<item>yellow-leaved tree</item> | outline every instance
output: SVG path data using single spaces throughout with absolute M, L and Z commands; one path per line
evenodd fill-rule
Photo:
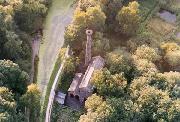
M 37 85 L 35 84 L 30 84 L 28 87 L 27 92 L 23 95 L 21 99 L 22 103 L 26 108 L 26 114 L 29 120 L 29 122 L 37 122 L 38 120 L 38 118 L 40 114 L 40 100 L 41 96 L 40 95 L 40 91 Z
M 126 6 L 122 7 L 122 8 L 119 12 L 117 16 L 117 18 L 116 18 L 119 23 L 119 27 L 118 31 L 119 30 L 123 33 L 127 35 L 132 35 L 136 34 L 136 33 L 138 30 L 140 23 L 139 8 L 138 9 L 139 5 L 138 2 L 134 1 L 132 2 L 131 2 L 127 5 L 129 6 Z

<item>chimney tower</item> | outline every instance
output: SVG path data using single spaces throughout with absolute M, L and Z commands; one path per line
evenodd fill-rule
M 92 56 L 91 52 L 92 48 L 91 50 L 92 46 L 92 37 L 93 31 L 91 30 L 86 30 L 87 40 L 86 45 L 85 58 L 85 66 L 88 66 L 91 60 L 91 56 Z

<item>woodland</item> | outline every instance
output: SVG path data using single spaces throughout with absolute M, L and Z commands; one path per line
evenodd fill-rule
M 91 82 L 96 88 L 93 95 L 86 100 L 84 109 L 78 112 L 67 108 L 62 108 L 54 102 L 52 117 L 52 121 L 57 122 L 150 122 L 180 122 L 180 0 L 77 0 L 72 22 L 66 27 L 64 35 L 64 46 L 69 45 L 73 52 L 73 56 L 66 60 L 64 73 L 59 86 L 66 91 L 70 84 L 66 81 L 71 81 L 78 68 L 84 61 L 86 38 L 86 29 L 93 29 L 93 43 L 92 50 L 93 56 L 101 55 L 105 60 L 105 67 L 101 70 L 97 70 L 93 75 Z M 31 44 L 32 38 L 39 30 L 43 30 L 43 23 L 48 11 L 51 1 L 35 0 L 0 0 L 0 122 L 40 122 L 40 113 L 42 104 L 40 101 L 41 95 L 40 90 L 37 84 L 30 81 L 30 71 L 32 67 L 32 51 Z M 175 21 L 171 22 L 172 18 L 164 19 L 160 14 L 165 11 L 175 16 Z M 64 48 L 62 48 L 58 57 L 63 57 Z

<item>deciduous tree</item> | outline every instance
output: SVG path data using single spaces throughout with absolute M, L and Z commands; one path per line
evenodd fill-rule
M 98 5 L 99 5 L 99 4 L 98 0 L 79 0 L 78 4 L 78 8 L 82 11 L 88 11 L 86 10 L 90 7 L 94 7 Z
M 10 122 L 14 120 L 15 120 L 16 114 L 16 103 L 13 97 L 12 91 L 11 93 L 8 88 L 4 87 L 0 87 L 0 109 L 1 107 L 0 112 L 0 121 L 5 122 Z
M 82 122 L 86 122 L 84 121 L 88 122 L 107 121 L 108 116 L 111 114 L 112 110 L 111 106 L 99 96 L 98 96 L 95 94 L 94 94 L 88 98 L 85 104 L 87 105 L 85 106 L 89 109 L 87 109 L 87 113 L 80 116 L 80 117 L 79 121 Z M 93 106 L 94 105 L 96 106 Z
M 136 51 L 135 52 L 134 56 L 136 57 L 136 60 L 141 59 L 145 59 L 151 62 L 154 62 L 160 59 L 160 57 L 158 53 L 158 50 L 156 50 L 152 48 L 145 45 L 141 45 L 143 46 L 138 47 Z
M 114 52 L 107 53 L 106 58 L 107 68 L 108 66 L 109 71 L 113 74 L 124 73 L 125 77 L 129 83 L 132 79 L 133 79 L 134 75 L 135 68 L 133 62 L 132 63 L 132 58 L 130 54 L 130 52 L 129 54 L 126 50 L 118 48 L 113 51 Z
M 96 32 L 93 38 L 93 47 L 92 45 L 93 51 L 93 55 L 105 55 L 106 52 L 110 50 L 110 41 L 106 38 L 104 37 L 102 33 L 98 32 Z
M 140 20 L 139 11 L 138 6 L 139 8 L 139 5 L 137 1 L 132 1 L 134 2 L 131 2 L 127 5 L 129 6 L 126 6 L 122 7 L 122 8 L 119 12 L 117 16 L 117 21 L 118 21 L 120 26 L 119 29 L 121 32 L 127 35 L 132 35 L 136 34 L 139 28 Z
M 37 85 L 36 84 L 33 84 L 29 85 L 26 93 L 22 96 L 21 100 L 22 104 L 27 108 L 26 114 L 28 118 L 29 116 L 29 121 L 31 122 L 35 122 L 37 121 L 40 114 L 40 100 L 41 96 L 40 91 Z
M 10 89 L 14 93 L 15 93 L 16 96 L 24 94 L 26 90 L 26 86 L 29 80 L 29 78 L 28 74 L 20 69 L 18 65 L 9 60 L 0 60 L 0 81 L 1 81 L 0 85 L 3 86 L 4 86 Z
M 98 6 L 94 6 L 96 7 L 89 7 L 86 12 L 78 9 L 75 12 L 73 20 L 73 23 L 67 27 L 65 34 L 65 38 L 66 44 L 68 44 L 73 48 L 74 52 L 75 50 L 82 51 L 83 48 L 85 44 L 86 38 L 86 32 L 85 34 L 86 29 L 91 29 L 95 32 L 94 33 L 97 31 L 103 31 L 105 23 L 106 16 L 105 15 L 102 11 L 100 7 Z
M 180 46 L 178 44 L 174 43 L 165 43 L 161 45 L 162 52 L 164 57 L 163 57 L 165 62 L 167 62 L 170 67 L 170 70 L 176 70 L 176 67 L 180 66 L 180 61 L 179 63 L 180 57 Z
M 40 19 L 41 18 L 45 15 L 47 9 L 45 5 L 43 4 L 42 4 L 41 0 L 21 0 L 23 1 L 22 8 L 20 10 L 16 11 L 15 18 L 16 22 L 20 29 L 27 32 L 31 32 L 32 34 L 33 29 L 39 29 L 35 26 L 37 26 L 41 27 L 42 25 L 40 26 L 35 23 L 39 23 Z M 38 21 L 35 20 L 39 19 L 38 20 Z M 42 24 L 41 22 L 40 24 Z
M 107 29 L 111 31 L 114 31 L 115 30 L 117 25 L 118 25 L 118 20 L 117 22 L 116 17 L 120 9 L 122 8 L 123 4 L 123 0 L 99 0 L 100 4 L 101 7 L 107 17 L 106 22 L 106 26 L 108 27 Z
M 126 80 L 123 76 L 124 75 L 120 74 L 111 75 L 110 72 L 106 69 L 102 70 L 99 70 L 95 71 L 94 75 L 93 76 L 91 82 L 92 80 L 92 82 L 96 87 L 99 94 L 109 96 L 120 96 L 124 95 L 124 91 L 127 85 L 127 81 Z

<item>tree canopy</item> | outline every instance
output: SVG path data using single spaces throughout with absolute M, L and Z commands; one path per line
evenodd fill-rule
M 45 14 L 47 10 L 46 6 L 43 4 L 42 4 L 41 0 L 22 0 L 23 4 L 22 3 L 21 10 L 20 8 L 17 12 L 16 10 L 15 19 L 17 24 L 22 31 L 31 32 L 35 30 L 36 29 L 40 28 L 42 25 L 43 24 L 38 22 L 38 21 L 42 21 L 39 19 L 42 18 Z M 37 23 L 39 23 L 37 25 L 36 22 Z M 39 25 L 38 25 L 39 24 L 41 24 Z
M 31 61 L 30 63 L 31 55 L 31 45 L 30 47 L 31 36 L 30 34 L 42 27 L 42 19 L 45 14 L 47 9 L 45 5 L 43 4 L 41 0 L 1 0 L 0 3 L 0 27 L 1 25 L 0 32 L 0 46 L 1 44 L 0 53 L 0 60 L 7 59 L 11 60 L 19 64 L 21 68 L 22 68 L 28 72 L 31 66 Z
M 114 122 L 118 121 L 123 122 L 148 122 L 155 121 L 159 122 L 164 121 L 168 122 L 173 121 L 177 122 L 180 116 L 179 110 L 179 97 L 180 93 L 179 86 L 179 81 L 180 77 L 179 70 L 180 66 L 179 61 L 180 53 L 179 40 L 175 36 L 179 30 L 179 21 L 178 16 L 175 23 L 166 22 L 160 15 L 162 11 L 166 10 L 175 15 L 179 16 L 179 9 L 175 4 L 178 2 L 169 0 L 80 0 L 76 9 L 72 23 L 67 28 L 65 34 L 65 42 L 71 46 L 74 56 L 79 57 L 80 61 L 84 60 L 86 38 L 85 29 L 92 29 L 94 33 L 92 36 L 93 41 L 92 50 L 92 57 L 100 55 L 105 59 L 105 68 L 98 70 L 96 70 L 91 78 L 91 83 L 95 88 L 95 93 L 86 100 L 85 105 L 86 110 L 79 120 L 81 122 L 96 122 L 100 121 L 107 122 Z M 169 29 L 171 25 L 173 29 Z
M 29 121 L 32 122 L 38 121 L 38 118 L 40 114 L 40 97 L 41 97 L 39 88 L 38 87 L 36 84 L 31 84 L 27 87 L 27 91 L 21 98 L 21 103 L 26 107 L 27 111 L 27 117 L 29 117 Z
M 7 60 L 0 60 L 0 86 L 4 86 L 10 89 L 10 90 L 17 95 L 21 95 L 25 93 L 27 84 L 29 82 L 29 78 L 28 74 L 20 69 L 19 66 L 11 61 Z
M 161 48 L 163 52 L 163 57 L 165 61 L 166 62 L 170 65 L 171 69 L 175 69 L 173 68 L 180 66 L 180 61 L 179 63 L 180 57 L 180 46 L 176 43 L 165 43 L 161 45 Z
M 87 11 L 82 11 L 78 9 L 75 12 L 72 24 L 69 25 L 66 30 L 65 35 L 65 39 L 67 42 L 65 43 L 71 44 L 69 45 L 73 47 L 72 48 L 77 50 L 78 49 L 82 49 L 84 44 L 85 39 L 86 41 L 86 37 L 85 30 L 87 29 L 91 29 L 95 32 L 96 31 L 103 31 L 103 29 L 105 25 L 105 21 L 106 17 L 99 6 L 94 6 L 96 7 L 91 7 L 87 8 Z M 76 44 L 79 43 L 79 45 Z
M 13 121 L 16 117 L 16 103 L 13 97 L 12 91 L 11 93 L 8 88 L 2 87 L 0 87 L 0 121 L 6 122 L 11 121 Z
M 139 7 L 138 9 L 139 5 L 138 2 L 134 1 L 132 2 L 131 2 L 127 5 L 129 6 L 123 6 L 121 10 L 118 13 L 117 18 L 117 22 L 118 20 L 120 27 L 119 25 L 119 30 L 123 33 L 129 35 L 131 35 L 136 34 L 139 28 L 140 20 L 139 11 Z
M 112 75 L 111 74 L 107 69 L 102 69 L 104 70 L 98 70 L 100 71 L 97 70 L 94 74 L 92 78 L 92 83 L 96 86 L 97 90 L 98 93 L 102 95 L 119 96 L 120 96 L 124 95 L 124 91 L 127 85 L 127 81 L 126 80 L 123 76 L 122 74 L 118 74 Z

